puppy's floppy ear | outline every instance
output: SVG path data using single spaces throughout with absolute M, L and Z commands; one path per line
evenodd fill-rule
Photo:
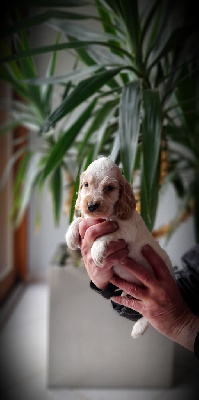
M 83 172 L 80 177 L 79 189 L 78 190 L 78 195 L 75 205 L 75 209 L 79 211 L 81 211 L 81 191 L 83 184 L 83 175 L 84 177 Z
M 136 207 L 136 203 L 132 187 L 131 186 L 126 179 L 122 177 L 121 181 L 120 182 L 120 195 L 116 210 L 116 215 L 119 219 L 124 220 L 125 220 L 131 217 Z

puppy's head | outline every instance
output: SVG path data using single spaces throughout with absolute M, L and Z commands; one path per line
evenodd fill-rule
M 80 211 L 84 215 L 94 218 L 110 218 L 115 216 L 120 219 L 124 220 L 130 218 L 135 208 L 135 200 L 132 188 L 131 186 L 123 176 L 117 165 L 108 158 L 103 157 L 90 164 L 86 171 L 81 174 L 79 190 L 75 208 Z

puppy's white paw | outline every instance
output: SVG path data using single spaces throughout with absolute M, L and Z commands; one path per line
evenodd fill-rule
M 91 255 L 93 259 L 93 260 L 97 266 L 101 267 L 103 266 L 103 262 L 106 256 L 107 252 L 107 245 L 105 241 L 101 238 L 100 238 L 96 240 L 95 241 L 92 246 L 91 251 Z
M 149 325 L 149 323 L 147 319 L 143 317 L 144 318 L 139 319 L 134 325 L 131 333 L 131 337 L 136 338 L 137 338 L 144 334 L 144 333 L 148 327 Z
M 78 247 L 79 243 L 79 223 L 81 222 L 82 218 L 80 217 L 74 220 L 69 227 L 67 232 L 66 233 L 65 237 L 68 247 L 74 250 Z

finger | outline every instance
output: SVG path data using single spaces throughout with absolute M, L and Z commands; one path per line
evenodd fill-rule
M 124 292 L 133 297 L 139 300 L 142 300 L 146 298 L 147 294 L 147 289 L 136 284 L 131 282 L 128 282 L 122 279 L 117 276 L 113 276 L 110 281 L 112 283 L 116 286 L 123 290 Z
M 126 242 L 122 239 L 120 239 L 116 241 L 112 241 L 108 243 L 107 248 L 107 257 L 113 253 L 115 253 L 123 249 L 126 249 L 128 252 Z
M 156 279 L 153 272 L 151 271 L 141 264 L 138 263 L 134 260 L 128 257 L 126 259 L 121 262 L 123 268 L 124 268 L 131 274 L 140 280 L 141 283 L 146 287 L 154 287 L 154 286 L 156 283 Z
M 144 247 L 143 245 L 142 252 L 143 256 L 144 256 L 153 269 L 156 277 L 165 279 L 167 277 L 171 275 L 167 266 L 163 260 L 150 245 L 145 245 Z
M 118 229 L 118 225 L 116 222 L 112 221 L 104 221 L 88 227 L 85 233 L 84 238 L 88 243 L 88 244 L 92 245 L 95 240 L 99 237 L 104 235 L 108 233 L 111 233 L 117 230 Z
M 103 267 L 106 270 L 108 270 L 114 266 L 114 264 L 119 262 L 123 260 L 127 257 L 128 253 L 128 251 L 127 246 L 126 248 L 119 250 L 111 254 L 107 257 L 105 258 Z
M 122 305 L 126 307 L 134 310 L 142 314 L 142 302 L 139 301 L 139 300 L 127 298 L 127 297 L 118 296 L 114 296 L 110 298 L 112 301 L 118 304 Z
M 82 239 L 83 239 L 88 228 L 103 221 L 104 221 L 104 220 L 89 218 L 86 218 L 82 219 L 82 220 L 79 225 L 79 231 L 81 238 Z

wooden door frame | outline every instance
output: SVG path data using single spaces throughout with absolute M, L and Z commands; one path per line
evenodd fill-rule
M 12 252 L 12 263 L 11 268 L 0 281 L 0 306 L 8 296 L 11 291 L 14 287 L 16 283 L 20 281 L 24 283 L 27 279 L 28 268 L 27 265 L 27 259 L 28 237 L 27 239 L 28 229 L 27 230 L 28 223 L 27 212 L 26 212 L 19 227 L 15 229 L 13 227 L 12 236 L 12 244 L 10 250 L 8 250 Z M 12 139 L 22 139 L 23 141 L 27 141 L 27 130 L 23 127 L 18 127 L 13 131 L 12 135 Z M 12 182 L 14 182 L 19 166 L 21 159 L 14 165 L 13 176 Z M 20 144 L 16 146 L 13 146 L 11 150 L 13 155 L 17 151 L 18 151 L 21 145 Z M 22 140 L 18 140 L 19 144 Z M 16 97 L 13 93 L 13 97 L 16 98 Z
M 24 281 L 27 279 L 27 236 L 28 232 L 27 225 L 28 218 L 27 217 L 27 211 L 24 215 L 19 227 L 15 228 L 13 234 L 13 261 L 17 279 Z M 14 130 L 13 135 L 14 140 L 18 140 L 19 144 L 13 148 L 13 153 L 18 151 L 22 145 L 19 143 L 27 142 L 27 131 L 24 127 L 20 126 Z M 22 158 L 20 158 L 16 163 L 14 167 L 14 171 L 13 175 L 14 181 L 17 174 L 20 163 Z

